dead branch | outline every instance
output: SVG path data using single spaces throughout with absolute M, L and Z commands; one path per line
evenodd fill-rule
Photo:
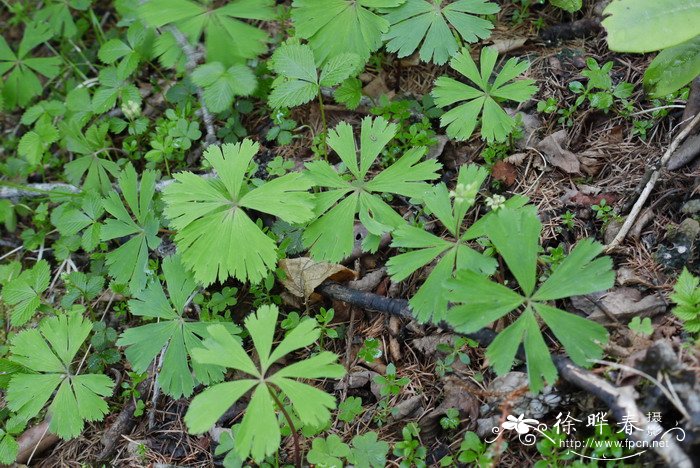
M 654 447 L 651 443 L 655 438 L 654 434 L 660 434 L 665 431 L 658 422 L 645 422 L 646 418 L 636 405 L 636 392 L 632 386 L 617 388 L 607 381 L 576 365 L 563 355 L 553 355 L 554 362 L 562 379 L 592 394 L 602 401 L 611 411 L 616 420 L 622 421 L 625 416 L 631 417 L 643 429 L 627 436 L 637 441 L 645 441 L 668 465 L 683 468 L 692 468 L 692 463 L 687 455 L 670 435 L 665 447 Z M 366 292 L 352 290 L 346 286 L 334 283 L 325 283 L 316 290 L 328 298 L 347 302 L 358 307 L 405 318 L 413 318 L 406 300 L 389 298 Z M 461 334 L 477 341 L 482 346 L 487 346 L 495 339 L 496 333 L 487 327 L 471 334 Z M 454 331 L 447 323 L 441 323 L 440 327 Z M 521 346 L 518 353 L 519 358 L 524 359 L 524 352 Z
M 627 234 L 634 224 L 642 209 L 659 179 L 662 172 L 666 167 L 670 158 L 683 140 L 689 135 L 700 120 L 700 113 L 693 118 L 693 119 L 672 141 L 668 148 L 662 157 L 657 168 L 655 168 L 640 195 L 626 219 L 623 225 L 615 237 L 606 247 L 606 251 L 609 252 L 618 246 L 625 238 Z

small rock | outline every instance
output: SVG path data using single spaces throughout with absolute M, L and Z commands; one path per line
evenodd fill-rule
M 700 199 L 693 199 L 688 201 L 682 206 L 681 211 L 683 213 L 691 215 L 695 214 L 699 212 L 700 212 Z

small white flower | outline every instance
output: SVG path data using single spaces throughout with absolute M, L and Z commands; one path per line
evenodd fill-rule
M 454 198 L 455 204 L 460 204 L 466 202 L 470 204 L 474 203 L 478 188 L 475 183 L 465 184 L 458 183 L 455 187 L 455 189 L 450 191 L 449 194 L 450 198 Z
M 121 109 L 124 114 L 130 121 L 141 115 L 141 108 L 139 103 L 135 101 L 131 100 L 122 104 Z
M 505 197 L 496 194 L 492 197 L 487 197 L 486 200 L 486 204 L 491 210 L 496 211 L 504 206 L 506 200 Z

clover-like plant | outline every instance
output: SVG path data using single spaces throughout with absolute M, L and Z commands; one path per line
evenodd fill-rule
M 441 183 L 433 187 L 424 194 L 423 201 L 426 207 L 440 222 L 450 235 L 445 238 L 418 227 L 404 224 L 392 232 L 392 247 L 410 250 L 393 257 L 387 262 L 388 271 L 394 281 L 401 281 L 420 268 L 438 259 L 431 273 L 409 302 L 414 315 L 421 322 L 432 320 L 437 323 L 444 319 L 447 308 L 447 300 L 443 291 L 445 281 L 453 276 L 456 270 L 467 269 L 487 275 L 493 274 L 497 266 L 496 260 L 470 248 L 468 242 L 483 234 L 483 226 L 492 212 L 483 217 L 469 229 L 463 229 L 464 220 L 468 210 L 474 205 L 479 190 L 488 174 L 487 170 L 476 165 L 465 165 L 460 168 L 456 188 L 450 192 L 445 184 Z M 513 197 L 507 203 L 508 207 L 521 206 L 528 200 L 522 197 Z
M 200 365 L 216 365 L 236 370 L 251 377 L 217 384 L 205 390 L 194 398 L 184 418 L 191 433 L 203 433 L 210 429 L 226 410 L 252 389 L 252 394 L 239 428 L 235 433 L 234 440 L 237 453 L 243 460 L 250 456 L 258 463 L 279 448 L 281 436 L 275 405 L 281 411 L 280 400 L 275 392 L 280 391 L 291 401 L 291 406 L 302 424 L 317 427 L 322 426 L 330 420 L 330 410 L 335 408 L 335 398 L 323 391 L 296 379 L 308 379 L 341 378 L 346 370 L 338 363 L 336 354 L 325 351 L 273 371 L 273 365 L 294 351 L 312 345 L 319 337 L 320 331 L 315 320 L 311 319 L 304 320 L 284 337 L 273 350 L 273 343 L 279 311 L 275 305 L 265 305 L 245 318 L 245 325 L 255 346 L 257 365 L 241 345 L 222 324 L 208 326 L 208 336 L 204 341 L 204 348 L 193 349 L 192 356 Z
M 245 138 L 241 143 L 207 147 L 204 157 L 216 172 L 217 177 L 207 178 L 186 171 L 174 174 L 175 182 L 164 189 L 163 198 L 166 204 L 165 214 L 170 220 L 172 227 L 178 231 L 175 238 L 184 265 L 193 271 L 196 280 L 206 286 L 217 280 L 222 282 L 231 276 L 242 281 L 256 283 L 264 278 L 277 262 L 277 244 L 260 229 L 246 211 L 253 210 L 275 216 L 289 223 L 300 223 L 308 221 L 313 217 L 313 200 L 308 190 L 311 184 L 302 173 L 291 173 L 268 181 L 256 187 L 247 183 L 246 176 L 249 166 L 260 145 Z
M 602 346 L 609 336 L 602 325 L 554 307 L 550 302 L 573 296 L 587 294 L 612 287 L 615 278 L 610 257 L 595 258 L 603 251 L 603 246 L 589 239 L 581 240 L 537 289 L 537 266 L 541 225 L 534 206 L 530 205 L 516 209 L 502 207 L 485 223 L 484 231 L 516 279 L 520 292 L 515 291 L 480 274 L 470 270 L 460 270 L 454 279 L 447 280 L 447 300 L 455 305 L 447 311 L 447 321 L 459 332 L 472 333 L 516 310 L 520 312 L 516 320 L 501 331 L 488 348 L 486 355 L 496 373 L 502 375 L 511 369 L 521 342 L 524 346 L 531 389 L 536 392 L 543 388 L 543 380 L 553 384 L 557 377 L 557 371 L 540 328 L 540 320 L 548 327 L 575 363 L 582 366 L 591 366 L 591 360 L 602 357 Z
M 369 58 L 371 53 L 379 49 L 383 43 L 381 35 L 389 30 L 389 22 L 380 15 L 370 10 L 376 8 L 391 8 L 402 4 L 405 0 L 293 0 L 291 14 L 294 24 L 296 33 L 299 37 L 308 41 L 319 61 L 323 63 L 328 59 L 347 52 L 356 53 L 365 63 Z
M 520 62 L 515 58 L 509 59 L 491 83 L 490 79 L 499 54 L 494 47 L 482 47 L 481 52 L 479 69 L 466 48 L 451 59 L 450 67 L 471 81 L 476 87 L 471 86 L 446 76 L 439 77 L 432 92 L 436 105 L 443 108 L 462 102 L 462 103 L 444 113 L 441 118 L 441 126 L 447 127 L 447 135 L 458 140 L 467 140 L 480 122 L 482 138 L 490 142 L 505 140 L 515 127 L 515 120 L 501 108 L 500 103 L 506 101 L 523 102 L 531 97 L 537 90 L 532 79 L 522 79 L 509 83 L 528 69 L 528 62 Z
M 106 219 L 100 230 L 100 238 L 104 241 L 130 236 L 128 240 L 115 249 L 107 253 L 105 258 L 109 273 L 118 283 L 128 283 L 131 292 L 136 293 L 142 290 L 146 285 L 148 269 L 148 251 L 155 248 L 161 243 L 157 235 L 160 221 L 154 212 L 153 201 L 157 172 L 152 170 L 142 171 L 140 185 L 133 165 L 128 164 L 119 176 L 118 183 L 122 196 L 113 191 L 102 201 L 104 210 L 112 216 Z
M 501 8 L 496 4 L 485 0 L 460 0 L 452 2 L 441 0 L 407 0 L 401 6 L 388 10 L 384 17 L 391 25 L 383 40 L 387 40 L 386 49 L 390 52 L 397 52 L 399 57 L 405 57 L 413 54 L 420 44 L 420 59 L 426 62 L 430 61 L 442 65 L 458 52 L 459 46 L 455 35 L 459 35 L 463 43 L 473 43 L 489 37 L 493 28 L 492 22 L 476 15 L 489 15 L 497 13 Z
M 196 290 L 196 285 L 190 273 L 184 269 L 178 255 L 172 255 L 163 260 L 162 268 L 168 294 L 168 298 L 159 280 L 154 281 L 127 303 L 132 315 L 148 318 L 157 319 L 157 321 L 137 327 L 128 328 L 117 341 L 117 345 L 126 347 L 125 354 L 132 365 L 133 371 L 140 373 L 146 372 L 149 366 L 160 353 L 164 353 L 158 376 L 158 382 L 165 393 L 175 398 L 190 397 L 196 383 L 208 384 L 220 381 L 223 376 L 223 368 L 218 366 L 201 365 L 192 360 L 188 366 L 188 358 L 194 348 L 203 347 L 202 338 L 207 337 L 207 322 L 188 320 L 184 315 L 184 309 Z M 229 333 L 236 333 L 239 329 L 231 323 L 227 323 L 226 327 Z
M 7 392 L 7 400 L 8 408 L 17 413 L 20 418 L 27 420 L 37 415 L 53 395 L 53 400 L 48 409 L 51 416 L 48 430 L 66 440 L 77 436 L 83 431 L 84 421 L 100 421 L 108 411 L 108 406 L 103 398 L 112 394 L 114 383 L 109 377 L 101 374 L 77 374 L 72 365 L 76 355 L 92 329 L 92 322 L 85 320 L 79 312 L 73 312 L 43 319 L 38 328 L 28 329 L 21 332 L 12 339 L 10 348 L 11 354 L 10 360 L 26 368 L 12 375 Z
M 206 104 L 212 112 L 222 112 L 231 108 L 235 96 L 247 96 L 253 93 L 257 85 L 256 77 L 252 70 L 244 64 L 235 64 L 227 68 L 221 62 L 212 62 L 199 66 L 192 74 L 192 81 L 197 85 L 203 88 L 203 97 Z
M 367 117 L 362 120 L 359 157 L 352 128 L 348 123 L 342 122 L 329 132 L 328 144 L 338 155 L 346 167 L 340 173 L 326 161 L 315 161 L 306 165 L 308 178 L 317 186 L 328 190 L 317 194 L 317 219 L 310 224 L 303 233 L 303 241 L 316 259 L 337 262 L 351 253 L 354 244 L 353 231 L 356 214 L 371 235 L 366 237 L 363 244 L 366 250 L 375 250 L 382 234 L 404 224 L 403 218 L 382 199 L 382 194 L 392 194 L 420 198 L 429 187 L 424 181 L 437 178 L 440 165 L 436 160 L 420 161 L 426 152 L 426 147 L 412 148 L 393 164 L 375 176 L 368 177 L 369 171 L 381 151 L 397 132 L 397 126 L 381 117 L 374 119 Z

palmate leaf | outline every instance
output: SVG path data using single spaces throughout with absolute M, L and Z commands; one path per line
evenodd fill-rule
M 117 67 L 119 74 L 123 76 L 132 74 L 137 68 L 140 62 L 150 59 L 152 55 L 154 36 L 153 31 L 148 29 L 140 22 L 136 21 L 129 26 L 126 35 L 126 42 L 118 38 L 111 39 L 103 44 L 98 51 L 98 58 L 106 64 L 112 65 L 118 62 Z
M 515 58 L 509 59 L 491 83 L 490 79 L 499 53 L 493 47 L 482 47 L 479 69 L 465 48 L 450 60 L 450 67 L 471 81 L 476 87 L 468 85 L 446 76 L 442 76 L 437 79 L 432 94 L 438 107 L 445 108 L 465 101 L 444 113 L 441 118 L 441 126 L 446 127 L 449 136 L 458 140 L 465 140 L 469 138 L 478 124 L 481 123 L 481 137 L 489 142 L 505 140 L 515 126 L 515 120 L 500 107 L 499 103 L 506 100 L 523 102 L 531 97 L 537 90 L 532 79 L 522 79 L 509 83 L 528 69 L 528 62 L 520 62 Z
M 128 302 L 130 311 L 134 315 L 158 320 L 157 322 L 127 329 L 119 338 L 117 345 L 126 347 L 125 354 L 135 372 L 146 372 L 149 366 L 164 349 L 162 365 L 157 379 L 164 392 L 174 398 L 189 397 L 197 383 L 208 384 L 221 381 L 224 369 L 219 366 L 201 365 L 194 362 L 187 362 L 193 348 L 203 347 L 202 339 L 208 336 L 206 331 L 207 323 L 187 320 L 183 315 L 184 309 L 188 300 L 196 290 L 196 285 L 190 274 L 182 266 L 179 256 L 172 255 L 163 260 L 162 267 L 169 299 L 165 296 L 164 287 L 156 280 Z M 231 323 L 227 323 L 226 327 L 229 333 L 238 333 L 238 328 Z
M 82 230 L 81 246 L 85 251 L 89 252 L 95 249 L 100 240 L 101 228 L 101 224 L 99 220 L 104 213 L 104 209 L 102 205 L 102 198 L 92 192 L 87 191 L 81 195 L 80 205 L 77 205 L 72 202 L 61 204 L 51 212 L 51 222 L 58 230 L 62 236 L 71 236 L 79 234 Z
M 330 421 L 330 410 L 336 407 L 332 396 L 317 388 L 300 382 L 296 379 L 308 379 L 341 378 L 345 373 L 345 369 L 337 363 L 337 355 L 324 351 L 309 358 L 289 365 L 269 375 L 268 371 L 272 365 L 292 352 L 313 344 L 321 334 L 315 319 L 304 320 L 284 337 L 276 347 L 272 347 L 279 311 L 275 305 L 261 307 L 245 319 L 245 325 L 254 344 L 259 364 L 255 363 L 238 341 L 234 339 L 222 325 L 212 325 L 208 328 L 209 336 L 204 342 L 204 348 L 196 349 L 192 353 L 195 360 L 204 365 L 218 365 L 248 374 L 250 378 L 217 384 L 205 390 L 194 398 L 185 416 L 185 421 L 191 433 L 202 433 L 208 431 L 227 409 L 249 391 L 253 392 L 240 426 L 234 436 L 237 455 L 244 459 L 250 456 L 258 463 L 279 448 L 281 436 L 271 392 L 281 390 L 289 399 L 296 415 L 303 424 L 318 427 Z
M 489 37 L 493 26 L 492 22 L 475 15 L 489 15 L 497 13 L 500 9 L 497 4 L 483 0 L 460 0 L 452 2 L 419 0 L 407 0 L 404 4 L 388 11 L 384 17 L 391 25 L 389 30 L 383 37 L 387 43 L 386 47 L 389 52 L 397 52 L 399 57 L 405 57 L 414 53 L 421 43 L 420 52 L 421 60 L 442 65 L 455 55 L 459 49 L 453 30 L 460 36 L 463 42 L 472 43 Z
M 161 27 L 170 24 L 175 24 L 191 43 L 197 43 L 204 32 L 207 62 L 222 62 L 226 67 L 253 58 L 265 52 L 268 36 L 263 30 L 245 22 L 245 20 L 268 20 L 274 18 L 274 0 L 232 0 L 218 8 L 212 8 L 208 3 L 189 0 L 149 0 L 139 8 L 139 15 L 146 24 L 155 27 Z M 171 35 L 167 33 L 169 44 L 174 47 L 161 48 L 161 52 L 181 55 L 181 47 L 174 42 Z M 173 63 L 172 57 L 168 60 Z
M 47 78 L 53 78 L 58 75 L 62 62 L 61 58 L 56 56 L 42 57 L 33 57 L 29 55 L 33 49 L 50 39 L 52 34 L 47 25 L 42 23 L 31 23 L 26 26 L 23 37 L 16 52 L 11 49 L 4 38 L 0 36 L 0 77 L 4 77 L 1 93 L 6 108 L 11 110 L 17 106 L 26 107 L 34 97 L 41 94 L 43 90 L 42 84 L 37 76 L 39 74 Z
M 65 164 L 64 171 L 69 182 L 78 185 L 82 182 L 82 186 L 85 191 L 97 191 L 105 195 L 112 191 L 110 176 L 117 177 L 119 173 L 119 168 L 117 164 L 101 155 L 105 147 L 109 146 L 106 139 L 110 124 L 104 123 L 91 125 L 84 133 L 78 121 L 71 122 L 63 122 L 59 127 L 61 132 L 64 136 L 64 143 L 69 151 L 83 155 Z
M 517 320 L 504 329 L 487 349 L 487 356 L 496 373 L 503 374 L 511 370 L 520 342 L 524 345 L 531 389 L 536 392 L 543 387 L 544 382 L 553 383 L 557 375 L 550 353 L 539 328 L 538 317 L 545 323 L 575 363 L 582 366 L 590 366 L 591 360 L 599 358 L 608 336 L 604 327 L 594 322 L 556 308 L 545 302 L 607 289 L 613 286 L 615 277 L 609 257 L 596 258 L 602 251 L 602 245 L 587 239 L 580 241 L 540 287 L 536 290 L 536 267 L 541 225 L 534 206 L 526 206 L 517 209 L 502 207 L 489 219 L 482 228 L 517 280 L 522 295 L 477 273 L 470 271 L 459 271 L 453 279 L 447 281 L 447 299 L 455 305 L 448 310 L 447 320 L 457 331 L 471 333 L 526 305 Z
M 317 194 L 316 219 L 304 230 L 303 241 L 317 260 L 338 262 L 351 253 L 354 244 L 353 226 L 356 216 L 372 235 L 365 238 L 376 240 L 384 233 L 405 224 L 403 218 L 381 198 L 381 194 L 395 194 L 420 199 L 429 187 L 424 181 L 437 178 L 440 165 L 436 160 L 421 161 L 427 148 L 421 147 L 411 149 L 392 165 L 373 177 L 368 177 L 369 171 L 382 149 L 395 135 L 397 126 L 388 122 L 381 117 L 374 119 L 367 117 L 361 123 L 359 161 L 352 127 L 344 121 L 329 132 L 328 145 L 336 152 L 347 168 L 349 178 L 344 178 L 326 161 L 316 161 L 306 165 L 308 177 L 317 186 L 328 190 Z M 371 249 L 373 245 L 365 243 L 365 248 Z
M 257 80 L 252 70 L 244 64 L 234 64 L 226 69 L 221 62 L 212 62 L 200 66 L 193 72 L 191 77 L 193 82 L 204 89 L 204 100 L 211 112 L 222 112 L 232 107 L 234 96 L 248 96 L 254 92 L 257 85 Z
M 10 347 L 12 361 L 35 373 L 17 373 L 12 376 L 7 393 L 8 408 L 26 420 L 37 415 L 56 392 L 49 407 L 50 419 L 49 430 L 63 439 L 75 437 L 83 431 L 84 421 L 100 421 L 108 411 L 108 404 L 102 399 L 112 394 L 114 383 L 109 377 L 99 374 L 74 374 L 71 365 L 78 351 L 92 329 L 92 324 L 77 312 L 43 319 L 38 328 L 22 331 L 13 338 Z
M 270 61 L 270 68 L 279 75 L 272 85 L 272 91 L 269 98 L 270 105 L 274 108 L 299 106 L 312 100 L 318 96 L 321 86 L 336 86 L 356 72 L 360 64 L 360 57 L 353 53 L 344 53 L 334 57 L 326 62 L 321 71 L 320 76 L 316 68 L 313 50 L 306 44 L 285 44 L 277 48 Z
M 380 48 L 382 44 L 382 34 L 387 32 L 389 28 L 389 22 L 381 16 L 373 12 L 370 8 L 392 8 L 400 5 L 406 0 L 293 0 L 291 14 L 297 36 L 308 41 L 320 63 L 324 63 L 329 59 L 347 52 L 356 53 L 364 63 L 369 59 L 370 54 Z
M 118 183 L 122 196 L 113 191 L 102 201 L 104 209 L 113 217 L 105 219 L 100 231 L 100 238 L 104 241 L 129 237 L 119 247 L 107 253 L 105 258 L 109 273 L 117 283 L 128 283 L 131 294 L 136 294 L 146 286 L 148 267 L 148 251 L 154 249 L 161 243 L 157 236 L 159 221 L 153 210 L 153 201 L 157 172 L 152 170 L 142 171 L 140 184 L 138 183 L 136 171 L 132 165 L 128 164 L 121 173 L 118 179 Z
M 680 275 L 674 287 L 674 292 L 669 298 L 675 305 L 672 311 L 674 315 L 683 321 L 684 328 L 690 333 L 696 333 L 700 332 L 700 289 L 698 286 L 700 280 L 689 272 L 685 267 Z
M 99 114 L 107 112 L 116 106 L 118 102 L 125 104 L 133 103 L 140 104 L 142 100 L 141 94 L 136 86 L 129 81 L 129 76 L 128 69 L 113 67 L 108 67 L 101 70 L 98 77 L 100 85 L 95 92 L 92 102 L 94 112 Z
M 409 302 L 416 318 L 423 323 L 430 320 L 438 323 L 442 320 L 447 309 L 447 300 L 443 292 L 444 282 L 453 276 L 455 271 L 465 269 L 489 275 L 493 273 L 498 265 L 495 259 L 485 256 L 469 247 L 463 237 L 462 224 L 467 211 L 474 204 L 476 196 L 488 173 L 485 169 L 475 165 L 465 165 L 460 168 L 456 188 L 453 193 L 454 203 L 450 200 L 450 193 L 445 185 L 441 183 L 426 192 L 423 198 L 426 206 L 448 231 L 452 238 L 448 240 L 417 227 L 404 224 L 392 233 L 392 247 L 412 250 L 392 257 L 387 263 L 388 271 L 394 281 L 401 281 L 420 268 L 438 259 L 437 263 L 426 280 Z
M 293 173 L 274 179 L 254 188 L 246 182 L 246 175 L 249 164 L 259 148 L 259 144 L 245 138 L 241 143 L 209 147 L 204 156 L 218 174 L 218 178 L 205 179 L 189 172 L 183 172 L 173 175 L 177 182 L 168 186 L 162 194 L 166 205 L 165 214 L 178 232 L 175 238 L 184 265 L 193 271 L 196 280 L 207 286 L 218 279 L 221 283 L 231 276 L 241 281 L 259 282 L 277 264 L 277 246 L 274 240 L 267 236 L 248 215 L 247 209 L 270 214 L 290 223 L 301 223 L 313 218 L 313 203 L 309 181 L 301 173 Z
M 10 321 L 12 326 L 20 326 L 29 321 L 41 304 L 41 296 L 48 287 L 50 279 L 50 268 L 46 260 L 40 260 L 30 269 L 24 271 L 18 276 L 7 283 L 2 290 L 2 297 L 5 302 L 13 307 Z

